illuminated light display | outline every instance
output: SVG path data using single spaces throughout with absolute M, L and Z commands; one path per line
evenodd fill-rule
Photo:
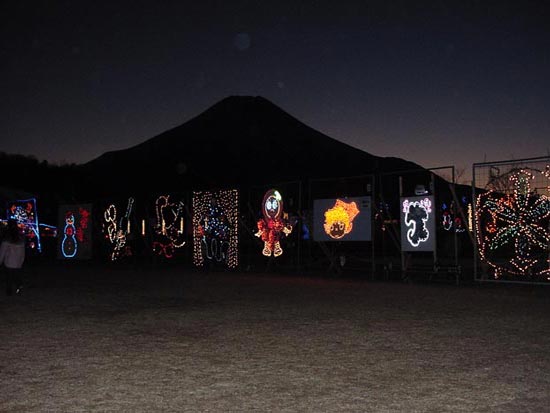
M 335 239 L 340 239 L 351 232 L 353 229 L 353 221 L 360 212 L 355 202 L 351 202 L 347 203 L 337 198 L 335 205 L 324 213 L 325 217 L 324 229 L 326 234 Z
M 173 257 L 176 250 L 185 245 L 184 222 L 184 205 L 182 201 L 175 203 L 170 201 L 169 196 L 159 196 L 155 202 L 156 220 L 153 247 L 153 251 L 157 254 L 169 259 Z M 144 224 L 142 220 L 142 235 L 145 231 Z
M 434 200 L 432 195 L 427 197 L 413 197 L 401 199 L 401 242 L 403 251 L 433 251 L 435 247 L 435 219 L 432 207 Z
M 57 227 L 55 226 L 50 225 L 42 223 L 40 223 L 39 226 L 41 239 L 46 238 L 44 237 L 55 238 L 57 237 Z
M 134 202 L 134 198 L 129 198 L 128 201 L 125 213 L 117 223 L 117 211 L 115 205 L 111 204 L 104 212 L 104 229 L 105 237 L 111 246 L 111 250 L 109 257 L 111 261 L 115 261 L 123 257 L 132 255 L 132 251 L 129 245 L 127 245 L 127 237 L 130 231 L 130 218 L 132 211 Z
M 546 195 L 537 193 L 531 190 L 531 183 L 535 178 L 535 174 L 540 172 L 542 176 L 548 178 L 544 171 L 529 170 L 527 168 L 513 171 L 499 179 L 508 179 L 513 186 L 513 192 L 509 194 L 497 192 L 493 190 L 478 196 L 476 203 L 475 223 L 478 249 L 481 259 L 493 269 L 495 279 L 505 274 L 518 276 L 537 275 L 545 277 L 550 280 L 550 265 L 548 252 L 550 245 L 550 198 Z
M 454 219 L 454 222 L 455 232 L 460 233 L 465 232 L 467 229 L 468 228 L 464 225 L 462 217 L 458 216 L 457 215 Z
M 63 229 L 64 234 L 61 247 L 61 252 L 65 258 L 73 258 L 76 254 L 78 250 L 78 244 L 76 238 L 75 218 L 74 217 L 74 213 L 70 212 L 66 215 L 64 231 Z
M 76 205 L 60 205 L 58 213 L 58 219 L 60 231 L 60 235 L 58 238 L 58 258 L 67 259 L 90 259 L 92 254 L 92 227 L 91 223 L 92 211 L 92 204 L 78 204 Z
M 36 200 L 32 198 L 33 199 L 19 200 L 8 203 L 7 219 L 15 219 L 24 232 L 26 239 L 26 246 L 31 249 L 35 249 L 39 252 L 41 252 L 41 244 L 37 210 L 36 209 Z
M 458 233 L 466 232 L 466 229 L 459 211 L 458 212 L 454 202 L 452 202 L 448 207 L 446 203 L 443 203 L 441 207 L 442 211 L 441 222 L 442 228 L 446 231 L 451 231 L 453 230 Z M 463 197 L 463 203 L 466 204 L 466 201 Z
M 371 221 L 372 213 L 371 196 L 358 197 L 320 199 L 314 200 L 313 221 L 313 239 L 316 241 L 372 241 Z
M 444 211 L 442 217 L 442 225 L 444 230 L 449 231 L 452 229 L 453 225 L 453 220 L 451 215 L 449 211 Z
M 193 261 L 196 266 L 203 266 L 206 261 L 223 264 L 229 268 L 234 268 L 238 266 L 238 223 L 239 211 L 238 190 L 221 190 L 216 192 L 206 191 L 193 192 L 192 204 L 193 238 Z
M 262 203 L 262 211 L 263 217 L 257 223 L 258 230 L 254 235 L 261 238 L 264 243 L 262 254 L 268 257 L 272 255 L 275 257 L 282 255 L 283 251 L 280 242 L 281 234 L 287 236 L 292 232 L 293 226 L 288 220 L 283 208 L 284 206 L 281 194 L 276 189 L 270 189 L 264 195 Z
M 471 203 L 469 204 L 468 205 L 467 215 L 468 217 L 468 229 L 471 233 L 473 230 L 473 207 Z
M 550 196 L 550 165 L 546 165 L 545 170 L 541 172 L 543 176 L 547 179 L 547 192 Z
M 308 225 L 304 222 L 302 222 L 302 239 L 305 240 L 310 240 L 310 231 Z

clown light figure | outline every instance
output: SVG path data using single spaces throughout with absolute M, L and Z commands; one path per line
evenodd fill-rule
M 292 224 L 287 221 L 283 209 L 283 201 L 279 192 L 271 188 L 264 196 L 262 204 L 262 210 L 264 218 L 260 219 L 257 224 L 258 232 L 254 234 L 264 241 L 263 255 L 268 257 L 272 255 L 276 257 L 280 256 L 283 252 L 280 244 L 281 232 L 286 236 L 292 232 Z

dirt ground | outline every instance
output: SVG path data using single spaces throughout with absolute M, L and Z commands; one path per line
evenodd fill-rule
M 33 268 L 27 276 L 28 284 L 21 296 L 0 296 L 0 412 L 244 412 L 550 412 L 550 287 L 485 285 L 473 286 L 388 282 L 265 274 L 203 273 L 173 268 L 149 270 L 52 265 L 46 268 Z

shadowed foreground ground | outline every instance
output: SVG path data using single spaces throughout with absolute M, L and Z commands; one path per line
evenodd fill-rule
M 180 411 L 373 412 L 399 411 L 532 412 L 550 411 L 550 290 L 541 287 L 495 286 L 463 287 L 333 280 L 267 275 L 203 274 L 171 269 L 144 271 L 61 267 L 33 271 L 31 287 L 26 289 L 23 296 L 0 298 L 0 412 Z

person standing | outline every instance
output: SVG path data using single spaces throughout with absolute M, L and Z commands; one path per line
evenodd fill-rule
M 4 265 L 6 269 L 6 291 L 7 295 L 12 295 L 14 285 L 16 294 L 20 294 L 23 286 L 22 283 L 22 268 L 25 258 L 25 239 L 18 226 L 16 220 L 10 219 L 8 222 L 6 234 L 0 246 L 0 265 Z

